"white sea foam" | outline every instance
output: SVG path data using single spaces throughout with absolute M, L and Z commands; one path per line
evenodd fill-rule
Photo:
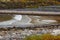
M 56 35 L 60 34 L 60 29 L 54 29 L 52 33 L 50 34 L 55 35 Z
M 47 22 L 47 24 L 57 22 L 56 20 L 41 20 L 41 22 L 46 24 Z
M 0 22 L 0 25 L 16 25 L 25 24 L 26 22 L 26 24 L 30 23 L 31 19 L 27 16 L 18 15 L 14 15 L 13 19 L 6 21 Z
M 0 25 L 9 25 L 17 21 L 20 21 L 22 19 L 22 15 L 15 15 L 13 18 L 13 19 L 6 21 L 0 22 Z
M 20 20 L 19 21 L 22 19 L 22 15 L 15 15 L 14 19 L 16 20 Z
M 0 25 L 23 25 L 21 26 L 25 25 L 30 24 L 31 21 L 33 21 L 32 18 L 28 17 L 30 16 L 24 15 L 26 16 L 22 15 L 14 15 L 13 19 L 6 21 L 0 22 Z M 39 22 L 39 26 L 41 24 L 50 24 L 58 21 L 54 20 L 46 20 L 48 19 L 44 20 L 40 20 L 41 19 L 43 18 L 41 18 L 39 19 L 38 18 L 35 22 L 38 24 Z M 36 18 L 38 17 L 33 17 Z M 34 23 L 33 22 L 33 24 L 34 24 Z

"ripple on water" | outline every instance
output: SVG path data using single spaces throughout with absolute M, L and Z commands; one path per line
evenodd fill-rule
M 36 23 L 36 24 L 51 24 L 51 23 L 56 23 L 57 22 L 55 19 L 54 20 L 53 19 L 51 19 L 49 17 L 47 18 L 46 17 L 41 17 L 41 16 L 31 16 L 30 18 L 29 16 L 26 15 L 14 15 L 13 19 L 11 19 L 7 21 L 0 22 L 0 25 L 11 25 L 12 24 L 12 25 L 17 25 L 17 24 L 19 25 L 22 24 L 25 25 L 25 24 L 33 23 L 33 24 Z M 34 23 L 33 23 L 34 20 Z M 49 18 L 49 19 L 48 18 Z M 32 22 L 31 21 L 32 21 Z
M 13 19 L 21 21 L 20 20 L 22 19 L 22 15 L 15 15 L 13 18 Z
M 28 16 L 24 15 L 26 16 L 22 15 L 24 16 L 20 15 L 14 15 L 13 19 L 6 21 L 0 22 L 0 25 L 16 25 L 20 24 L 18 25 L 22 24 L 26 23 L 26 24 L 30 23 L 31 20 Z
M 17 21 L 22 19 L 22 15 L 15 15 L 13 18 L 7 21 L 4 21 L 0 22 L 0 25 L 9 25 Z
M 0 22 L 7 21 L 13 19 L 13 15 L 6 15 L 2 14 L 4 15 L 0 14 Z

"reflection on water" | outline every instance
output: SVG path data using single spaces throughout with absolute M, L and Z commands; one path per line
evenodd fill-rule
M 13 16 L 14 15 L 4 15 L 0 14 L 0 22 L 7 21 L 7 20 L 11 20 Z
M 60 16 L 33 16 L 29 15 L 31 16 L 25 15 L 0 15 L 0 25 L 12 25 L 10 24 L 14 25 L 19 24 L 24 24 L 22 25 L 31 23 L 34 24 L 47 24 L 56 23 L 60 23 L 60 17 L 59 19 Z
M 22 19 L 22 16 L 20 15 L 1 15 L 0 18 L 1 20 L 0 21 L 3 21 L 1 22 L 0 23 L 0 25 L 9 25 L 17 21 Z M 2 19 L 3 19 L 4 20 L 2 20 Z

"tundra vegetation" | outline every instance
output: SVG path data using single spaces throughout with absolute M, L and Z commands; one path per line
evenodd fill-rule
M 56 36 L 49 34 L 43 34 L 41 35 L 31 35 L 25 38 L 24 40 L 60 40 L 60 35 L 54 35 Z
M 0 9 L 9 9 L 14 8 L 12 9 L 17 8 L 37 8 L 43 6 L 49 6 L 56 5 L 60 5 L 60 0 L 0 0 Z

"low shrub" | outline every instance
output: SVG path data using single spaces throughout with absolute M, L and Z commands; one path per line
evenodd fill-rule
M 26 40 L 60 40 L 60 35 L 55 36 L 50 34 L 45 34 L 41 35 L 31 35 L 23 39 Z

